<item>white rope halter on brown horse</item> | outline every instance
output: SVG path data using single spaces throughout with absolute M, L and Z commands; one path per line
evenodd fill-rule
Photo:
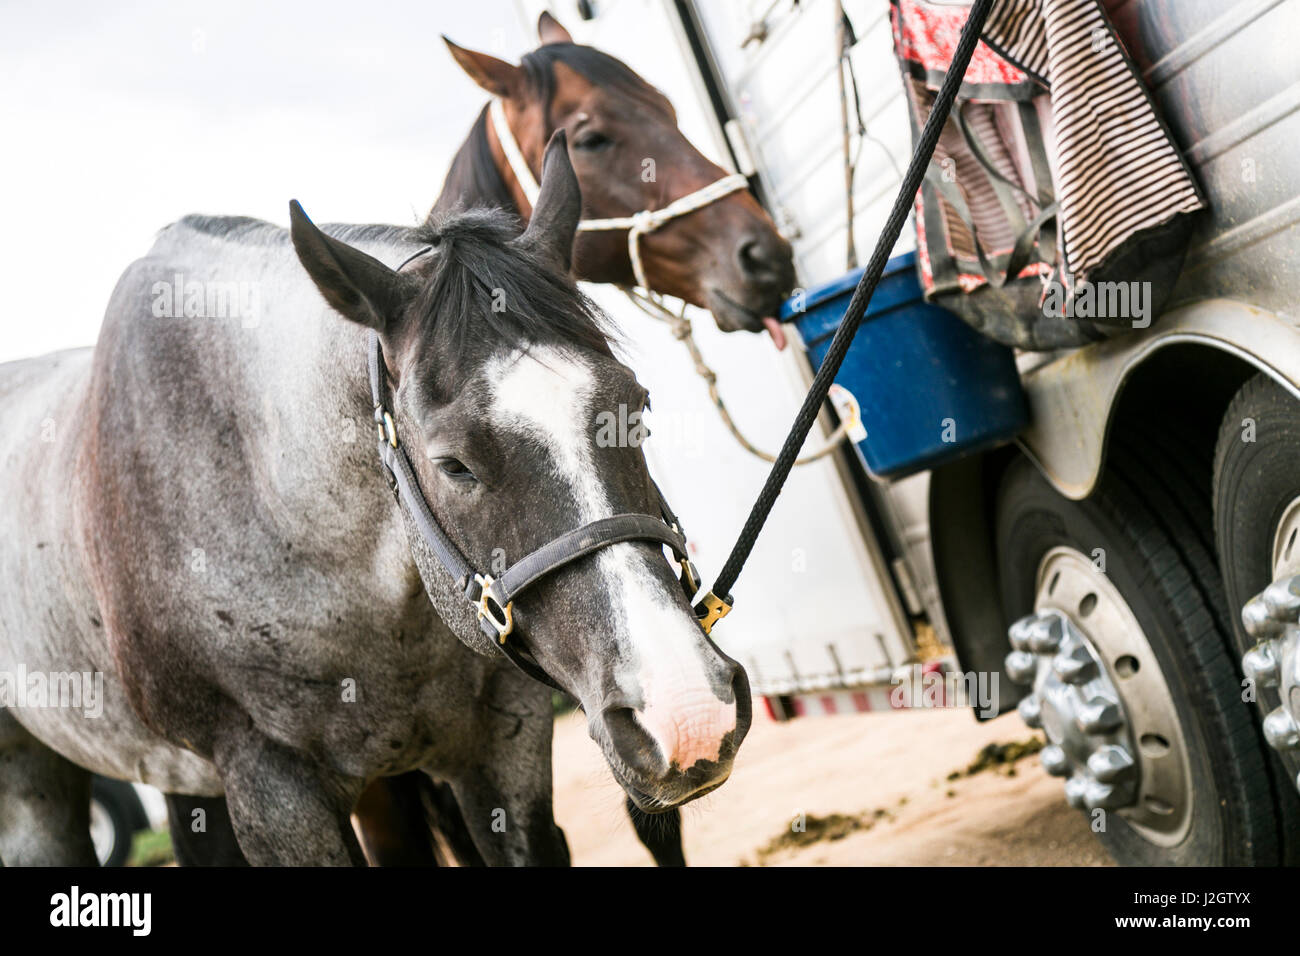
M 694 338 L 690 321 L 685 315 L 685 303 L 680 313 L 674 313 L 663 304 L 662 297 L 651 289 L 641 258 L 640 239 L 669 222 L 709 205 L 749 185 L 747 178 L 739 174 L 729 174 L 656 210 L 645 209 L 626 217 L 580 220 L 578 232 L 627 230 L 629 258 L 638 289 L 623 288 L 624 292 L 642 311 L 670 325 L 674 335 L 686 345 L 698 373 L 707 383 L 711 398 L 728 430 L 743 448 L 765 461 L 774 462 L 776 457 L 759 449 L 740 432 L 720 396 L 716 373 L 706 364 Z M 507 162 L 530 207 L 534 205 L 539 191 L 538 183 L 508 123 L 501 101 L 493 98 L 489 107 L 490 120 Z M 849 413 L 822 448 L 797 460 L 795 464 L 805 464 L 827 456 L 858 424 L 855 414 Z M 857 408 L 850 394 L 848 408 Z

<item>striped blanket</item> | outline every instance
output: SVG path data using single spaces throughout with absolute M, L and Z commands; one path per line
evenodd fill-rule
M 984 304 L 985 312 L 1028 302 L 1028 294 L 1010 294 L 1017 282 L 1039 285 L 1038 306 L 1049 282 L 1059 282 L 1070 295 L 1092 280 L 1159 276 L 1169 284 L 1177 267 L 1151 272 L 1145 259 L 1180 255 L 1189 215 L 1203 208 L 1203 197 L 1098 0 L 1000 0 L 994 6 L 918 203 L 917 223 L 922 279 L 929 295 L 971 294 L 991 286 L 997 289 L 998 305 Z M 923 122 L 967 16 L 968 6 L 931 0 L 892 0 L 894 38 L 915 123 Z M 1037 331 L 994 334 L 1007 343 L 1035 349 L 1080 344 L 1116 330 L 1040 322 Z M 993 316 L 966 316 L 973 324 L 998 325 Z

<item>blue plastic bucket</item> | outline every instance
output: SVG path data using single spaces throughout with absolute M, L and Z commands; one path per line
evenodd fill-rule
M 1011 440 L 1028 422 L 1027 406 L 1012 350 L 981 335 L 951 312 L 925 302 L 915 271 L 915 252 L 891 258 L 835 381 L 857 397 L 867 435 L 857 446 L 868 469 L 876 477 L 895 478 L 928 469 Z M 799 313 L 797 296 L 783 305 L 780 318 L 796 324 L 814 365 L 820 367 L 864 269 L 860 269 L 805 293 Z

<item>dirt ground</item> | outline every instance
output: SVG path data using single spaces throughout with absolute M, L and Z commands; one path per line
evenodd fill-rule
M 1033 736 L 1014 713 L 981 725 L 967 710 L 932 710 L 799 719 L 778 725 L 759 710 L 730 780 L 722 788 L 683 810 L 686 856 L 691 865 L 1110 865 L 1109 858 L 1089 830 L 1084 815 L 1065 805 L 1061 781 L 1047 776 L 1038 763 Z M 557 719 L 555 744 L 556 816 L 567 836 L 575 865 L 651 865 L 650 857 L 638 842 L 622 808 L 622 792 L 612 780 L 578 713 Z

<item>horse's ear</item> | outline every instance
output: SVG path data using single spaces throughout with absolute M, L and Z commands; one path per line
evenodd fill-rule
M 465 73 L 483 89 L 497 97 L 508 98 L 520 88 L 523 80 L 521 67 L 514 65 L 485 53 L 469 50 L 458 45 L 443 34 L 443 39 L 453 57 Z
M 571 266 L 573 244 L 581 213 L 581 194 L 579 184 L 568 155 L 565 131 L 561 129 L 553 134 L 544 154 L 539 194 L 527 228 L 517 241 L 522 246 L 527 247 L 562 273 L 568 273 Z
M 560 24 L 558 20 L 547 11 L 543 11 L 539 16 L 538 25 L 538 34 L 543 45 L 555 43 L 574 43 L 573 39 L 570 33 Z
M 346 318 L 382 333 L 392 326 L 413 293 L 411 282 L 375 258 L 322 232 L 308 217 L 296 199 L 290 202 L 291 238 L 299 259 L 316 286 L 330 306 Z

